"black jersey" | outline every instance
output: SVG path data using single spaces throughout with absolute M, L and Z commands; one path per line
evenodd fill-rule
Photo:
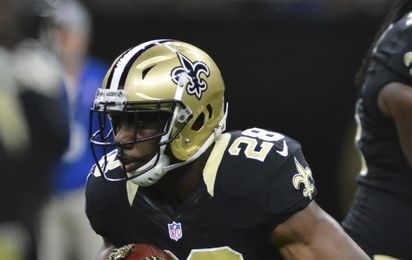
M 257 128 L 252 128 L 242 132 L 238 131 L 222 134 L 216 142 L 203 171 L 203 180 L 197 190 L 175 211 L 167 203 L 154 200 L 141 188 L 131 182 L 106 182 L 98 170 L 93 169 L 88 179 L 86 197 L 86 212 L 94 230 L 117 247 L 131 243 L 144 242 L 154 244 L 173 253 L 179 259 L 198 259 L 197 256 L 202 256 L 206 259 L 275 259 L 280 255 L 270 242 L 271 233 L 275 227 L 296 212 L 306 207 L 314 197 L 316 193 L 311 171 L 304 157 L 299 143 L 292 139 L 281 134 Z M 119 162 L 112 156 L 113 161 L 109 162 L 111 171 L 119 171 Z
M 391 82 L 400 82 L 412 87 L 412 14 L 408 14 L 400 20 L 389 27 L 378 42 L 372 54 L 372 60 L 369 66 L 357 105 L 356 110 L 360 125 L 360 135 L 356 145 L 361 152 L 366 166 L 358 179 L 359 186 L 353 207 L 343 223 L 345 229 L 368 254 L 384 254 L 407 259 L 412 259 L 412 223 L 409 219 L 412 215 L 412 171 L 402 151 L 395 124 L 384 116 L 380 110 L 377 103 L 379 91 L 387 84 Z

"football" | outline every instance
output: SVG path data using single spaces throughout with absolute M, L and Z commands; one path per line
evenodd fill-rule
M 122 260 L 120 259 L 129 260 L 174 260 L 168 253 L 161 249 L 153 245 L 140 243 L 138 244 L 130 244 L 117 249 L 113 250 L 107 259 L 114 260 Z

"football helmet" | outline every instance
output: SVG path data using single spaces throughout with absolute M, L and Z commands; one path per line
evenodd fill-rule
M 154 184 L 167 172 L 191 162 L 203 154 L 206 150 L 225 129 L 226 125 L 227 109 L 224 102 L 224 82 L 217 66 L 208 54 L 193 45 L 181 41 L 166 39 L 160 39 L 143 43 L 126 51 L 117 57 L 106 74 L 101 87 L 97 91 L 91 112 L 91 119 L 90 140 L 97 167 L 105 179 L 113 181 L 131 180 L 141 186 L 148 186 Z M 121 164 L 122 146 L 140 143 L 154 139 L 158 145 L 157 155 L 133 172 L 126 172 L 120 177 L 109 176 L 107 172 L 111 169 L 110 162 L 116 161 Z M 135 139 L 122 144 L 115 142 L 117 119 L 118 115 L 134 118 L 134 128 L 138 129 L 145 118 L 152 118 L 156 112 L 161 123 L 161 132 L 152 136 L 141 138 L 135 133 Z M 98 146 L 103 155 L 102 159 L 98 160 Z M 97 127 L 93 126 L 93 122 L 97 122 Z

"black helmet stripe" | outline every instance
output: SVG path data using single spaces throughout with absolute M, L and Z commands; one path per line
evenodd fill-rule
M 107 85 L 111 90 L 123 89 L 129 71 L 131 67 L 134 62 L 142 53 L 148 49 L 161 43 L 169 41 L 168 39 L 164 39 L 160 40 L 156 40 L 152 41 L 142 44 L 130 49 L 123 54 L 118 60 L 113 69 L 109 77 Z

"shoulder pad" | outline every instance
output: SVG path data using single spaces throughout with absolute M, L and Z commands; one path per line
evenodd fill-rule
M 117 149 L 115 149 L 108 154 L 102 157 L 97 164 L 94 164 L 91 169 L 89 174 L 94 176 L 95 177 L 100 177 L 103 173 L 107 173 L 117 168 L 121 165 L 119 160 L 116 157 L 117 153 Z

